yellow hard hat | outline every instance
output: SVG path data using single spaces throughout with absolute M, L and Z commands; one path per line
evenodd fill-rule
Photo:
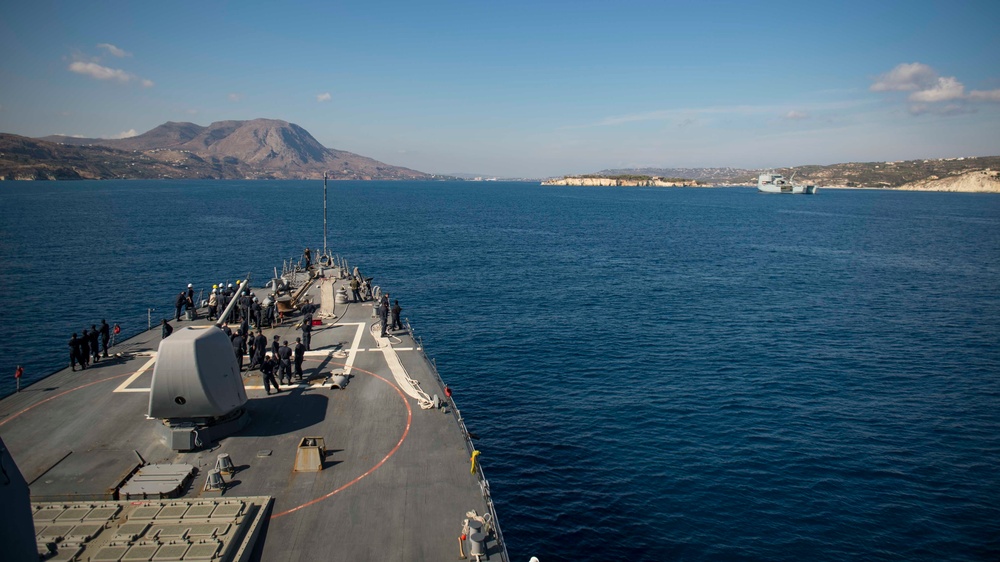
M 215 284 L 214 283 L 212 288 L 214 289 L 216 289 L 219 287 Z

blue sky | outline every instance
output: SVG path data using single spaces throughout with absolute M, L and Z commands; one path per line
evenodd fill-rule
M 111 137 L 141 133 L 167 121 L 188 121 L 203 125 L 222 120 L 264 117 L 290 121 L 308 129 L 322 144 L 427 172 L 539 177 L 589 172 L 611 167 L 758 167 L 1000 154 L 1000 1 L 936 2 L 735 2 L 454 1 L 450 2 L 51 2 L 42 0 L 0 4 L 0 131 L 36 137 L 51 134 Z

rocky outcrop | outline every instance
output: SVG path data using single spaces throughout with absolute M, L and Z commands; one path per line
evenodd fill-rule
M 668 181 L 658 178 L 653 178 L 644 180 L 632 179 L 606 178 L 594 177 L 570 177 L 566 178 L 542 181 L 542 185 L 583 186 L 623 186 L 646 187 L 704 187 L 705 185 L 696 181 L 685 181 L 681 182 L 673 181 Z
M 977 192 L 1000 193 L 1000 171 L 988 170 L 971 171 L 960 175 L 943 178 L 932 177 L 928 179 L 912 182 L 898 188 L 900 190 L 924 191 L 961 192 Z

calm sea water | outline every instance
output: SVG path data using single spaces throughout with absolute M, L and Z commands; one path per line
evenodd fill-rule
M 825 190 L 816 197 L 766 196 L 749 189 L 665 189 L 545 187 L 524 183 L 331 183 L 329 245 L 395 295 L 451 387 L 478 442 L 513 560 L 578 560 L 997 560 L 1000 548 L 1000 195 Z M 171 314 L 172 297 L 190 282 L 199 288 L 252 275 L 263 282 L 281 258 L 298 257 L 304 245 L 322 246 L 322 191 L 320 182 L 130 182 L 0 183 L 0 283 L 7 296 L 0 325 L 0 392 L 10 392 L 16 363 L 34 380 L 64 365 L 68 335 L 105 318 L 129 335 L 146 328 L 149 307 L 154 321 Z

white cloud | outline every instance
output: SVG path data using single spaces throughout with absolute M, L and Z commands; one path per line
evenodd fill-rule
M 325 92 L 316 96 L 317 103 L 318 102 L 326 102 L 331 101 L 332 97 L 330 93 L 329 92 Z
M 909 91 L 925 89 L 933 85 L 938 78 L 937 74 L 930 66 L 916 62 L 899 64 L 887 73 L 881 75 L 875 83 L 869 88 L 873 91 Z
M 933 85 L 925 89 L 920 90 L 913 93 L 909 96 L 909 100 L 915 102 L 925 102 L 930 103 L 962 99 L 964 96 L 964 86 L 953 77 L 939 77 Z
M 128 57 L 132 55 L 126 51 L 115 46 L 107 43 L 102 43 L 97 45 L 98 48 L 105 50 L 112 55 L 119 58 Z
M 808 118 L 810 116 L 806 112 L 795 110 L 791 110 L 785 114 L 784 118 L 790 120 L 800 120 Z
M 977 101 L 996 102 L 1000 102 L 1000 89 L 985 91 L 975 90 L 969 91 L 968 97 L 970 100 Z
M 84 62 L 78 61 L 70 64 L 69 70 L 76 73 L 89 76 L 99 80 L 114 80 L 125 83 L 136 78 L 135 76 L 123 70 L 106 67 L 93 62 Z
M 869 88 L 873 91 L 911 91 L 907 99 L 910 104 L 907 110 L 914 115 L 930 114 L 949 115 L 976 112 L 975 108 L 969 105 L 980 102 L 1000 102 L 1000 89 L 986 91 L 976 90 L 966 93 L 964 85 L 955 77 L 939 76 L 935 70 L 927 65 L 915 62 L 901 64 L 881 76 Z
M 134 128 L 127 131 L 121 132 L 111 138 L 121 139 L 134 137 L 138 135 L 137 131 Z
M 230 93 L 227 97 L 229 101 L 237 102 L 241 101 L 243 97 L 243 94 L 239 93 Z
M 69 65 L 68 69 L 72 72 L 91 77 L 98 80 L 105 80 L 116 81 L 122 83 L 138 82 L 144 87 L 151 87 L 155 84 L 150 80 L 141 78 L 124 70 L 112 68 L 93 62 L 75 61 Z

